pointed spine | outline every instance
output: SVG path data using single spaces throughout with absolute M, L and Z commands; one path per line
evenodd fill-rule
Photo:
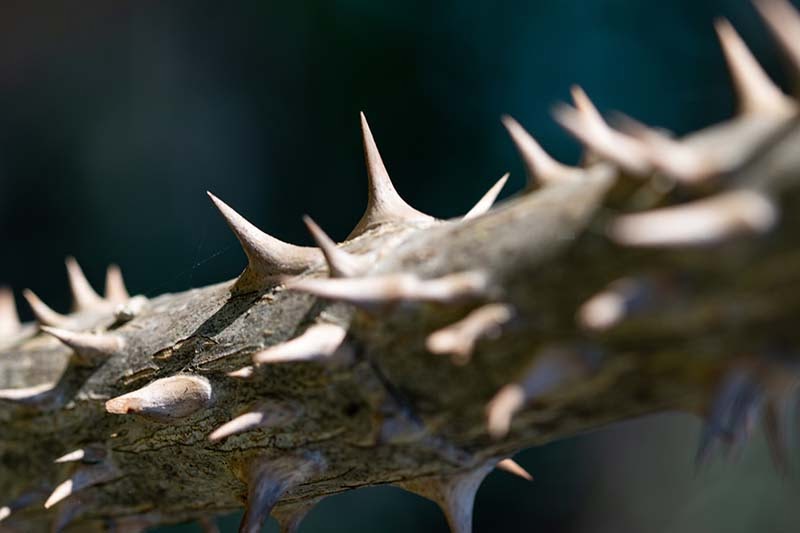
M 300 484 L 308 481 L 326 469 L 325 461 L 317 453 L 308 453 L 301 456 L 286 456 L 275 459 L 256 459 L 247 466 L 245 474 L 248 491 L 246 509 L 239 529 L 240 533 L 257 533 L 261 531 L 273 508 L 287 491 Z
M 739 111 L 745 114 L 750 113 L 770 115 L 782 117 L 791 115 L 795 110 L 795 105 L 772 81 L 761 67 L 736 31 L 727 19 L 720 18 L 715 21 L 715 26 L 738 97 Z
M 23 296 L 29 305 L 37 321 L 40 325 L 55 326 L 61 326 L 65 324 L 69 321 L 68 317 L 53 310 L 48 306 L 31 290 L 25 289 L 23 292 Z
M 301 335 L 284 343 L 270 347 L 253 355 L 254 364 L 259 365 L 323 359 L 334 356 L 342 344 L 347 332 L 345 328 L 332 324 L 315 324 L 310 327 Z
M 0 289 L 0 337 L 4 337 L 14 335 L 20 330 L 21 326 L 14 298 L 13 292 L 10 288 L 2 286 Z
M 490 210 L 506 183 L 509 177 L 510 173 L 505 173 L 484 195 L 467 214 L 464 215 L 463 220 L 468 220 L 482 215 Z
M 123 338 L 114 334 L 98 334 L 74 332 L 41 325 L 40 329 L 44 332 L 54 337 L 66 345 L 73 349 L 80 362 L 88 364 L 95 364 L 104 361 L 124 348 L 125 342 Z
M 762 234 L 770 230 L 778 219 L 778 209 L 772 200 L 759 192 L 747 190 L 732 190 L 686 204 L 621 216 L 614 220 L 609 229 L 609 234 L 617 243 L 628 246 L 651 247 L 707 246 L 720 243 L 739 236 Z
M 110 463 L 107 462 L 94 465 L 81 467 L 67 480 L 57 486 L 49 496 L 44 505 L 47 510 L 72 495 L 93 486 L 112 481 L 120 477 L 120 471 Z
M 104 294 L 106 301 L 115 304 L 123 304 L 129 300 L 130 296 L 126 287 L 121 270 L 117 264 L 110 264 L 107 269 Z
M 370 265 L 367 259 L 351 254 L 338 247 L 334 241 L 308 216 L 304 216 L 303 220 L 316 243 L 324 255 L 328 266 L 331 277 L 353 277 L 364 273 L 368 270 Z
M 485 295 L 488 289 L 488 277 L 479 271 L 467 271 L 427 280 L 423 280 L 412 274 L 395 274 L 373 277 L 346 279 L 318 279 L 310 278 L 293 280 L 287 283 L 288 288 L 312 294 L 323 298 L 341 301 L 369 308 L 402 303 L 450 303 L 479 298 Z
M 650 169 L 650 164 L 643 146 L 639 141 L 613 129 L 606 123 L 602 116 L 583 90 L 577 86 L 573 86 L 572 93 L 576 108 L 565 105 L 557 107 L 554 114 L 557 121 L 570 133 L 586 146 L 600 156 L 616 164 L 624 170 L 637 175 L 646 174 Z
M 368 175 L 368 200 L 367 209 L 348 239 L 361 234 L 368 230 L 385 223 L 396 222 L 431 222 L 433 218 L 413 208 L 402 199 L 394 187 L 380 155 L 363 111 L 360 115 L 366 166 Z
M 107 455 L 107 453 L 104 447 L 99 445 L 94 446 L 88 446 L 74 450 L 54 460 L 54 463 L 80 462 L 85 463 L 97 463 L 105 459 Z
M 73 309 L 77 311 L 96 309 L 105 305 L 105 301 L 94 290 L 85 275 L 82 269 L 74 257 L 68 256 L 65 261 L 70 289 L 73 299 Z
M 513 459 L 508 458 L 502 460 L 497 463 L 496 468 L 504 471 L 515 476 L 527 481 L 533 481 L 533 476 L 529 472 Z
M 157 380 L 140 389 L 109 400 L 105 403 L 106 412 L 117 414 L 134 414 L 162 422 L 169 422 L 187 417 L 212 404 L 213 398 L 211 385 L 207 378 L 189 375 L 178 375 Z
M 501 121 L 509 134 L 523 162 L 528 179 L 527 188 L 533 188 L 538 184 L 544 186 L 580 177 L 581 173 L 580 169 L 562 164 L 551 157 L 541 146 L 516 120 L 509 116 L 504 116 Z
M 248 265 L 231 290 L 237 295 L 262 290 L 276 284 L 281 276 L 297 274 L 323 261 L 322 253 L 316 248 L 295 246 L 279 240 L 261 231 L 218 198 L 209 192 L 208 195 L 239 241 L 248 259 Z
M 783 49 L 793 68 L 795 78 L 800 80 L 800 14 L 794 6 L 787 0 L 755 0 L 755 5 L 771 31 Z

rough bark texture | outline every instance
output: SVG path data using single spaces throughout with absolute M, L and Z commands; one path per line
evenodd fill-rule
M 78 357 L 81 352 L 28 324 L 0 339 L 0 506 L 6 505 L 0 526 L 11 531 L 66 527 L 126 530 L 207 517 L 248 506 L 243 530 L 256 530 L 271 511 L 290 529 L 304 510 L 325 496 L 364 486 L 394 482 L 430 494 L 516 451 L 647 413 L 669 410 L 692 411 L 709 419 L 705 446 L 716 437 L 739 444 L 758 408 L 764 410 L 767 429 L 774 436 L 784 431 L 775 412 L 794 386 L 800 300 L 800 257 L 795 246 L 800 232 L 800 120 L 782 110 L 777 114 L 751 112 L 684 142 L 707 154 L 724 153 L 723 164 L 698 183 L 670 179 L 654 148 L 641 137 L 608 138 L 587 127 L 574 132 L 601 158 L 583 168 L 524 193 L 469 221 L 385 220 L 344 243 L 340 249 L 370 259 L 367 269 L 352 279 L 381 279 L 402 272 L 427 281 L 465 272 L 480 273 L 486 285 L 458 293 L 453 283 L 444 283 L 445 297 L 416 297 L 404 291 L 367 300 L 363 289 L 342 298 L 319 298 L 303 281 L 330 278 L 323 262 L 288 280 L 273 279 L 264 290 L 232 296 L 230 282 L 146 301 L 132 300 L 121 310 L 105 304 L 77 311 L 57 324 L 62 330 L 114 335 L 124 347 L 100 361 Z M 676 204 L 703 205 L 713 202 L 682 242 L 634 246 L 624 238 L 609 238 L 621 224 L 618 214 Z M 335 353 L 311 354 L 304 360 L 257 364 L 247 380 L 228 374 L 253 364 L 255 355 L 297 337 L 314 324 L 335 324 L 347 330 Z M 505 304 L 512 314 L 469 342 L 458 358 L 431 352 L 428 337 L 493 301 Z M 132 405 L 128 415 L 105 402 L 166 378 L 183 375 L 204 378 L 210 385 L 210 398 L 183 388 L 158 404 L 167 417 Z M 752 223 L 749 203 L 719 206 L 712 201 L 737 190 L 775 207 L 781 218 L 773 224 Z M 246 412 L 255 412 L 262 426 L 209 441 L 216 429 Z M 611 323 L 585 306 L 603 291 L 618 295 Z M 51 504 L 56 486 L 75 475 L 64 499 Z M 79 461 L 53 462 L 76 449 L 87 450 Z M 742 376 L 752 395 L 731 384 L 731 376 Z M 644 168 L 631 164 L 632 150 L 644 154 Z M 454 508 L 453 529 L 469 528 Z M 780 438 L 773 447 L 780 465 Z

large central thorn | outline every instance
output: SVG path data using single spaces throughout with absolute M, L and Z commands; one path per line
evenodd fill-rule
M 352 238 L 370 229 L 387 222 L 420 222 L 433 221 L 433 218 L 413 208 L 402 199 L 394 187 L 385 167 L 370 130 L 364 114 L 360 113 L 365 157 L 368 175 L 368 203 L 366 211 L 357 225 L 347 238 Z
M 291 245 L 264 233 L 209 191 L 209 196 L 239 241 L 248 259 L 248 265 L 231 290 L 235 294 L 242 294 L 259 291 L 278 284 L 281 276 L 294 275 L 322 262 L 324 258 L 322 252 L 316 248 Z

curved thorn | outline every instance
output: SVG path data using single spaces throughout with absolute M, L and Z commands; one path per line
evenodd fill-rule
M 65 260 L 65 264 L 67 269 L 69 285 L 73 299 L 73 308 L 78 311 L 102 307 L 105 303 L 101 296 L 97 294 L 90 284 L 77 261 L 72 256 L 68 256 Z
M 566 105 L 560 105 L 555 109 L 554 116 L 559 123 L 581 142 L 602 157 L 618 165 L 623 169 L 634 174 L 641 175 L 650 171 L 650 164 L 643 147 L 638 140 L 612 129 L 605 121 L 582 89 L 574 85 L 572 92 L 577 109 Z
M 332 239 L 308 216 L 304 216 L 303 220 L 309 231 L 326 259 L 331 277 L 350 277 L 364 273 L 369 267 L 369 261 L 364 258 L 351 254 L 338 247 Z
M 505 471 L 522 479 L 529 481 L 533 481 L 533 476 L 524 468 L 511 458 L 507 458 L 498 462 L 495 468 Z
M 244 515 L 239 529 L 240 533 L 257 533 L 261 531 L 264 523 L 269 516 L 273 508 L 286 491 L 299 484 L 307 481 L 325 469 L 325 463 L 318 454 L 307 454 L 302 457 L 297 456 L 283 457 L 276 459 L 258 459 L 251 463 L 246 474 L 248 488 L 247 503 Z
M 795 70 L 795 76 L 800 76 L 800 14 L 794 6 L 786 0 L 755 0 L 754 4 L 783 49 Z
M 511 320 L 514 314 L 512 306 L 502 304 L 487 304 L 475 310 L 459 321 L 435 332 L 428 336 L 426 343 L 428 350 L 437 354 L 451 354 L 455 364 L 466 364 L 469 360 L 476 343 L 483 338 L 497 333 L 501 326 Z
M 212 443 L 236 434 L 254 430 L 259 428 L 285 426 L 298 418 L 303 410 L 300 406 L 278 401 L 274 402 L 266 402 L 224 424 L 211 433 L 208 438 Z
M 503 116 L 501 120 L 523 161 L 528 179 L 528 188 L 532 187 L 538 180 L 543 186 L 579 176 L 580 169 L 562 164 L 551 157 L 527 131 L 514 119 L 509 116 Z
M 31 290 L 25 289 L 23 292 L 23 296 L 29 305 L 38 323 L 42 325 L 55 326 L 59 326 L 63 325 L 69 321 L 68 317 L 53 310 L 48 306 Z
M 348 331 L 341 326 L 333 324 L 315 324 L 310 327 L 301 335 L 281 344 L 272 346 L 253 355 L 253 362 L 257 365 L 314 360 L 332 357 L 340 347 Z
M 719 193 L 714 196 L 682 205 L 663 208 L 640 213 L 620 216 L 610 226 L 609 233 L 613 240 L 627 246 L 665 247 L 682 246 L 699 246 L 716 244 L 739 236 L 761 234 L 772 228 L 778 217 L 778 208 L 770 199 L 758 192 L 742 190 Z
M 387 172 L 371 132 L 363 111 L 360 115 L 365 156 L 368 175 L 368 204 L 365 212 L 357 225 L 348 237 L 348 239 L 356 236 L 378 225 L 389 222 L 400 222 L 433 221 L 433 218 L 415 209 L 405 202 L 395 189 Z
M 158 421 L 168 422 L 189 416 L 211 404 L 213 400 L 211 384 L 206 378 L 188 375 L 178 375 L 157 380 L 135 391 L 108 400 L 105 404 L 106 411 L 115 414 L 135 414 Z
M 21 323 L 19 319 L 15 302 L 13 292 L 10 288 L 4 286 L 0 286 L 0 337 L 10 336 L 16 334 L 21 327 Z
M 463 220 L 468 220 L 479 216 L 489 211 L 493 205 L 501 191 L 505 185 L 509 177 L 510 173 L 505 173 L 484 195 L 463 218 Z
M 129 300 L 130 296 L 127 290 L 121 270 L 118 265 L 112 264 L 107 267 L 104 296 L 107 301 L 114 304 L 123 304 Z
M 727 19 L 719 17 L 715 22 L 715 29 L 718 35 L 738 97 L 740 113 L 760 113 L 781 116 L 791 115 L 795 109 L 795 105 L 772 81 L 758 63 L 739 35 Z
M 112 481 L 120 477 L 120 473 L 114 466 L 107 463 L 99 463 L 101 464 L 83 467 L 79 469 L 67 480 L 58 485 L 49 496 L 44 505 L 45 509 L 48 509 L 75 493 L 90 487 L 100 484 Z
M 58 394 L 59 391 L 55 383 L 46 383 L 44 384 L 22 388 L 18 388 L 0 389 L 0 400 L 10 401 L 24 405 L 39 406 L 45 405 L 51 403 Z
M 113 334 L 95 334 L 69 331 L 46 326 L 39 326 L 42 331 L 54 337 L 66 345 L 74 350 L 79 359 L 83 362 L 91 364 L 98 363 L 104 361 L 124 348 L 125 342 L 123 338 Z
M 297 274 L 323 261 L 323 254 L 316 248 L 291 245 L 262 232 L 209 191 L 208 195 L 238 239 L 248 259 L 248 266 L 234 286 L 233 292 L 240 293 L 253 292 L 264 289 L 276 283 L 280 276 Z
M 449 303 L 472 299 L 484 296 L 488 288 L 488 280 L 486 275 L 477 271 L 467 271 L 448 275 L 435 279 L 423 280 L 412 274 L 394 274 L 373 277 L 346 279 L 315 279 L 311 278 L 291 280 L 286 284 L 288 288 L 312 294 L 323 298 L 342 301 L 367 307 L 388 305 L 409 302 Z

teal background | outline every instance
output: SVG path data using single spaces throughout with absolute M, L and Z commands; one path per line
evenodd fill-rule
M 84 0 L 80 2 L 4 2 L 0 14 L 0 283 L 33 289 L 57 310 L 69 308 L 62 257 L 74 253 L 98 287 L 107 262 L 121 263 L 131 290 L 151 296 L 232 278 L 243 268 L 244 256 L 203 192 L 210 189 L 263 229 L 293 243 L 311 244 L 299 217 L 309 213 L 334 237 L 343 239 L 361 215 L 366 197 L 357 113 L 364 109 L 397 189 L 415 207 L 442 218 L 464 213 L 505 170 L 512 173 L 505 195 L 522 187 L 522 167 L 498 119 L 505 112 L 517 117 L 557 158 L 574 163 L 580 149 L 549 117 L 554 103 L 567 100 L 570 84 L 580 83 L 603 111 L 620 110 L 649 123 L 684 133 L 730 116 L 733 106 L 731 88 L 711 24 L 715 15 L 729 16 L 775 79 L 787 86 L 779 55 L 748 1 L 626 0 L 476 1 L 212 1 Z M 736 465 L 718 465 L 698 474 L 691 465 L 698 422 L 678 415 L 626 424 L 525 452 L 517 458 L 537 477 L 532 485 L 494 472 L 480 491 L 476 508 L 476 531 L 617 532 L 795 531 L 799 522 L 797 481 L 780 479 L 769 467 L 760 438 Z M 444 531 L 444 519 L 431 503 L 391 488 L 374 488 L 327 499 L 308 517 L 302 531 Z M 236 531 L 236 517 L 221 518 L 224 531 Z

